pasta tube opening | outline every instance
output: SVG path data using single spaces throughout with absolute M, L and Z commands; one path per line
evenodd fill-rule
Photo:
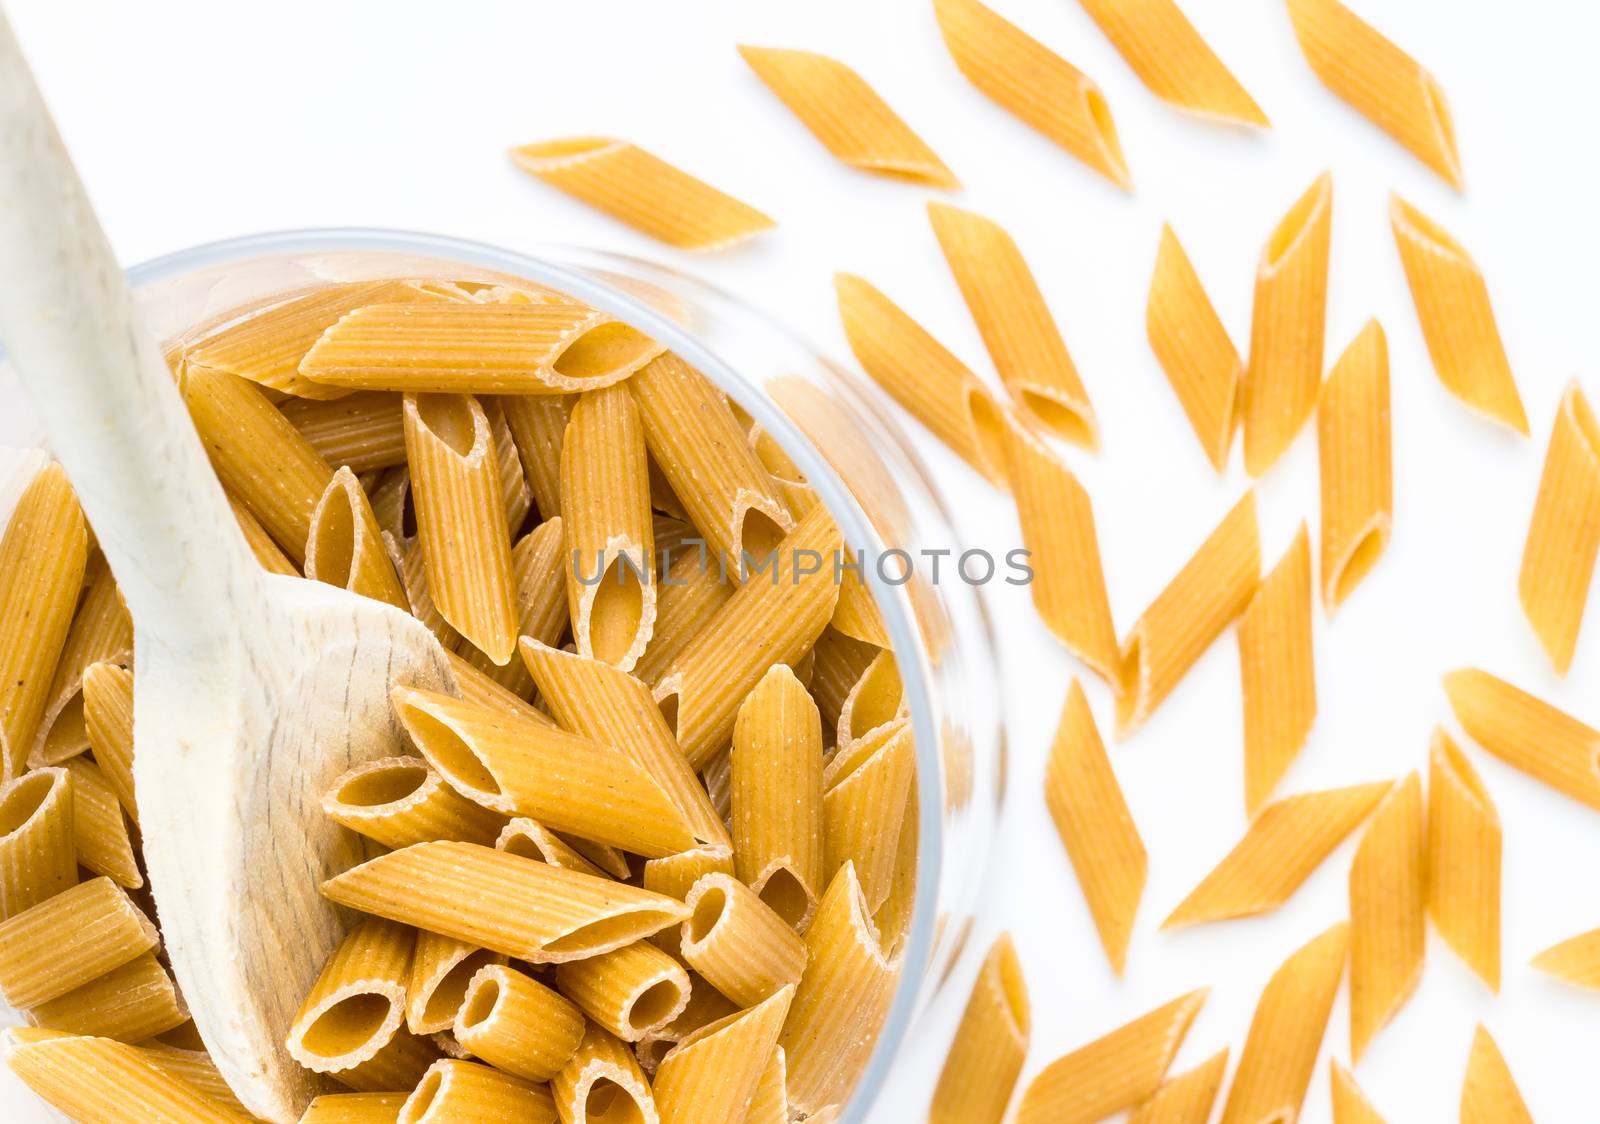
M 564 379 L 592 383 L 636 370 L 661 352 L 661 346 L 627 324 L 613 321 L 593 327 L 574 338 L 557 356 L 552 364 L 553 371 Z
M 414 742 L 426 748 L 428 759 L 449 784 L 470 798 L 491 807 L 504 806 L 504 792 L 496 776 L 468 740 L 446 723 L 423 708 L 397 698 L 394 703 Z
M 348 779 L 338 786 L 331 795 L 338 803 L 363 808 L 372 808 L 399 802 L 421 792 L 429 775 L 428 769 L 422 761 L 413 759 L 396 759 L 378 768 L 361 770 L 347 775 Z
M 400 1023 L 400 988 L 383 991 L 361 991 L 333 999 L 320 1012 L 313 1015 L 313 1020 L 299 1035 L 301 1062 L 317 1069 L 340 1070 L 367 1059 Z
M 45 769 L 26 774 L 10 786 L 9 790 L 0 796 L 0 837 L 10 836 L 26 825 L 38 814 L 57 785 L 65 782 L 65 772 L 58 769 Z

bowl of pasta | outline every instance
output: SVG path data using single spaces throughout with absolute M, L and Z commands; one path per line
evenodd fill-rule
M 654 263 L 563 248 L 528 254 L 428 235 L 345 229 L 274 234 L 203 246 L 138 266 L 129 275 L 251 548 L 264 567 L 391 602 L 425 622 L 449 655 L 456 692 L 396 691 L 392 701 L 410 753 L 363 763 L 303 798 L 350 833 L 355 863 L 321 872 L 322 895 L 347 909 L 348 928 L 283 1030 L 284 1064 L 306 1072 L 310 1121 L 370 1109 L 373 1119 L 862 1120 L 898 1064 L 942 1050 L 918 1031 L 963 947 L 1004 777 L 994 649 L 980 588 L 920 564 L 961 550 L 939 495 L 895 421 L 855 377 L 735 298 Z M 162 954 L 159 886 L 146 885 L 134 786 L 133 637 L 115 581 L 26 408 L 0 419 L 0 510 L 11 511 L 0 551 L 0 600 L 37 603 L 41 619 L 14 652 L 5 744 L 26 746 L 0 790 L 0 993 L 12 1009 L 7 1061 L 22 1080 L 91 1119 L 115 1112 L 117 1088 L 133 1084 L 199 1119 L 245 1119 L 183 998 L 203 986 Z

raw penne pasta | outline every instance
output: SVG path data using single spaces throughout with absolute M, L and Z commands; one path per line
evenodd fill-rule
M 394 565 L 383 544 L 380 529 L 370 503 L 350 469 L 342 466 L 332 477 L 313 511 L 304 554 L 305 576 L 408 610 L 409 602 Z
M 633 1054 L 617 1039 L 591 1022 L 573 1058 L 552 1078 L 550 1086 L 562 1124 L 608 1124 L 612 1120 L 631 1124 L 659 1124 L 659 1117 L 649 1083 Z
M 1314 73 L 1333 92 L 1390 135 L 1459 191 L 1464 186 L 1451 113 L 1440 84 L 1415 60 L 1337 0 L 1287 0 L 1294 33 Z
M 813 52 L 739 45 L 739 53 L 758 76 L 835 158 L 850 166 L 878 174 L 937 187 L 959 188 L 960 184 L 952 172 L 855 70 L 835 59 Z
M 1317 712 L 1312 623 L 1312 583 L 1309 538 L 1303 522 L 1287 552 L 1260 583 L 1239 621 L 1237 631 L 1243 708 L 1245 803 L 1247 813 L 1253 816 L 1274 790 L 1305 744 Z
M 837 729 L 844 702 L 881 650 L 876 646 L 858 640 L 829 627 L 813 646 L 814 660 L 813 676 L 809 692 L 820 713 L 825 737 Z
M 446 658 L 456 678 L 456 686 L 462 699 L 492 711 L 509 715 L 546 726 L 555 726 L 554 720 L 544 712 L 525 699 L 511 691 L 456 653 L 447 651 Z
M 104 661 L 130 666 L 132 658 L 132 624 L 105 559 L 97 553 L 87 566 L 83 577 L 86 587 L 57 662 L 37 734 L 28 759 L 29 767 L 54 765 L 89 748 L 81 695 L 83 674 L 91 664 Z
M 1494 317 L 1483 275 L 1464 247 L 1446 231 L 1396 195 L 1390 195 L 1390 223 L 1434 371 L 1447 390 L 1472 409 L 1522 435 L 1530 434 L 1527 419 Z
M 569 833 L 557 836 L 580 856 L 612 878 L 623 881 L 631 881 L 634 876 L 634 868 L 628 856 L 618 847 L 608 844 L 598 843 L 578 835 Z
M 455 789 L 478 803 L 507 815 L 527 816 L 552 829 L 571 832 L 654 858 L 694 847 L 692 828 L 658 782 L 621 751 L 557 728 L 444 695 L 398 687 L 391 693 L 396 716 L 426 760 Z
M 516 817 L 507 822 L 494 843 L 496 849 L 518 856 L 601 877 L 609 873 L 589 860 L 553 832 L 527 817 Z
M 247 1124 L 249 1117 L 206 1095 L 194 1085 L 158 1067 L 134 1047 L 107 1038 L 73 1035 L 48 1029 L 12 1027 L 4 1031 L 0 1047 L 0 1057 L 35 1094 L 72 1119 L 84 1121 L 138 1120 L 172 1124 Z
M 417 934 L 407 926 L 369 916 L 347 934 L 325 964 L 290 1025 L 285 1044 L 294 1060 L 314 1072 L 338 1074 L 372 1060 L 403 1032 L 407 982 Z
M 401 1109 L 410 1094 L 397 1092 L 391 1093 L 377 1092 L 373 1093 L 347 1093 L 325 1094 L 315 1098 L 301 1117 L 297 1124 L 396 1124 Z
M 443 841 L 419 844 L 378 857 L 324 882 L 323 893 L 335 902 L 534 963 L 555 963 L 610 951 L 688 918 L 689 910 L 680 902 L 666 896 L 467 843 Z
M 70 758 L 63 766 L 72 776 L 71 792 L 73 805 L 72 831 L 78 864 L 94 874 L 107 876 L 128 890 L 141 887 L 144 883 L 117 793 L 98 766 L 83 756 Z
M 455 1121 L 515 1120 L 520 1124 L 556 1124 L 557 1115 L 553 1098 L 548 1088 L 473 1062 L 454 1059 L 441 1059 L 430 1066 L 400 1110 L 396 1124 L 450 1124 Z
M 1352 1064 L 1358 1064 L 1371 1040 L 1405 1004 L 1422 976 L 1426 939 L 1426 861 L 1423 793 L 1419 775 L 1414 771 L 1392 789 L 1373 813 L 1352 863 L 1348 878 L 1350 933 L 1350 1023 Z
M 527 637 L 546 645 L 557 645 L 568 629 L 567 575 L 571 556 L 567 554 L 563 520 L 559 517 L 553 517 L 537 526 L 514 545 L 511 555 L 514 597 L 518 618 L 516 629 L 519 638 Z M 480 651 L 470 650 L 465 657 L 486 675 L 513 693 L 524 698 L 532 698 L 534 682 L 523 659 L 514 658 L 503 665 L 497 665 Z
M 1154 1094 L 1137 1107 L 1130 1116 L 1128 1124 L 1207 1124 L 1225 1074 L 1229 1051 L 1225 1048 L 1193 1068 L 1163 1081 Z
M 504 965 L 491 965 L 480 968 L 471 980 L 454 1022 L 454 1034 L 461 1044 L 486 1063 L 531 1081 L 548 1081 L 571 1060 L 584 1036 L 585 1022 L 582 1012 L 568 999 L 524 973 Z
M 1331 175 L 1325 172 L 1306 190 L 1278 223 L 1262 250 L 1256 273 L 1249 356 L 1239 396 L 1246 469 L 1253 478 L 1263 476 L 1290 446 L 1316 406 L 1322 382 L 1329 247 L 1333 201 Z
M 874 914 L 874 922 L 880 934 L 880 944 L 888 957 L 898 957 L 908 934 L 916 899 L 919 859 L 920 817 L 917 800 L 914 793 L 908 800 L 895 850 L 895 861 L 891 872 L 889 893 L 884 902 Z
M 541 516 L 547 520 L 561 516 L 560 474 L 561 452 L 565 429 L 576 400 L 574 395 L 507 395 L 499 401 L 522 463 L 525 480 Z
M 732 852 L 727 845 L 718 843 L 703 846 L 671 856 L 648 860 L 644 865 L 642 884 L 645 889 L 684 901 L 701 877 L 712 873 L 732 876 L 735 870 Z M 648 938 L 658 947 L 681 959 L 682 926 L 660 932 Z
M 320 800 L 324 812 L 339 824 L 395 850 L 419 842 L 447 839 L 493 845 L 505 824 L 505 817 L 482 807 L 460 795 L 422 760 L 409 756 L 374 759 L 343 774 Z
M 843 547 L 844 560 L 839 573 L 839 599 L 829 625 L 844 634 L 881 648 L 888 648 L 893 645 L 874 596 L 867 587 L 862 575 L 861 562 L 849 547 Z M 792 509 L 799 515 L 809 511 L 809 507 L 801 505 L 794 497 L 793 489 L 785 492 Z
M 1275 801 L 1261 810 L 1242 839 L 1163 922 L 1163 929 L 1260 914 L 1281 906 L 1344 838 L 1363 822 L 1393 786 L 1386 781 L 1299 794 Z
M 301 572 L 295 563 L 291 561 L 249 509 L 235 496 L 227 494 L 229 505 L 252 553 L 265 572 L 290 576 L 301 576 Z
M 513 534 L 522 527 L 533 506 L 533 497 L 527 483 L 513 435 L 505 418 L 500 397 L 484 397 L 480 402 L 488 418 L 495 451 L 496 461 L 500 474 L 508 528 Z
M 740 242 L 776 225 L 772 218 L 630 143 L 609 138 L 591 136 L 566 138 L 521 146 L 510 153 L 517 166 L 571 196 L 664 243 L 687 250 L 717 250 Z
M 824 885 L 822 725 L 818 708 L 787 664 L 771 667 L 740 706 L 733 731 L 730 770 L 731 833 L 736 874 L 781 918 L 796 929 L 805 927 Z
M 1004 386 L 1024 415 L 1057 436 L 1092 450 L 1099 445 L 1099 426 L 1087 394 L 1057 326 L 1032 273 L 1011 235 L 987 217 L 942 203 L 929 202 L 928 215 L 938 242 Z
M 1533 967 L 1575 985 L 1600 990 L 1600 929 L 1595 929 L 1566 940 L 1539 953 L 1530 963 Z
M 729 743 L 739 706 L 772 665 L 798 660 L 812 645 L 830 620 L 839 592 L 831 577 L 843 537 L 825 509 L 820 507 L 807 515 L 781 543 L 768 578 L 754 576 L 724 603 L 677 656 L 669 673 L 659 681 L 653 693 L 673 724 L 681 750 L 694 768 L 702 768 Z M 762 643 L 753 645 L 747 642 L 758 635 Z
M 691 974 L 691 993 L 689 1002 L 684 1011 L 665 1027 L 647 1036 L 636 1044 L 636 1053 L 643 1068 L 652 1073 L 658 1069 L 661 1060 L 673 1047 L 694 1031 L 735 1013 L 739 1010 L 736 1006 L 701 977 Z
M 406 459 L 400 397 L 396 394 L 379 391 L 341 392 L 347 396 L 332 400 L 288 399 L 277 407 L 313 449 L 331 466 L 348 468 L 356 474 L 403 465 Z
M 934 10 L 945 43 L 960 72 L 985 95 L 1123 189 L 1131 191 L 1132 183 L 1106 101 L 1096 84 L 1074 66 L 976 0 L 934 0 Z
M 181 1025 L 190 1017 L 170 977 L 153 953 L 147 952 L 122 966 L 63 995 L 31 1008 L 29 1015 L 34 1024 L 75 1034 L 91 1035 L 138 1043 Z
M 1385 1122 L 1360 1089 L 1350 1071 L 1336 1060 L 1330 1058 L 1330 1087 L 1332 1104 L 1333 1124 L 1385 1124 Z
M 1468 760 L 1445 732 L 1436 728 L 1430 750 L 1427 823 L 1427 908 L 1436 928 L 1445 941 L 1493 991 L 1498 991 L 1500 975 L 1501 826 L 1490 794 Z
M 1045 803 L 1073 867 L 1110 964 L 1117 975 L 1123 974 L 1129 940 L 1147 878 L 1148 856 L 1112 768 L 1080 684 L 1072 680 L 1046 766 L 1044 781 Z
M 1135 623 L 1121 647 L 1116 708 L 1118 737 L 1131 734 L 1176 687 L 1205 650 L 1247 608 L 1260 579 L 1260 549 L 1254 493 L 1250 491 L 1240 500 Z
M 1501 1051 L 1487 1030 L 1481 1024 L 1476 1028 L 1468 1060 L 1459 1105 L 1460 1124 L 1533 1124 L 1533 1120 Z
M 0 788 L 0 921 L 6 920 L 76 885 L 78 877 L 75 817 L 76 809 L 72 776 L 66 769 L 57 767 L 31 771 Z
M 690 996 L 689 974 L 679 962 L 647 941 L 639 941 L 610 952 L 558 965 L 555 978 L 558 989 L 592 1020 L 625 1042 L 634 1042 L 665 1027 L 684 1010 Z
M 1342 921 L 1316 937 L 1288 957 L 1269 980 L 1259 998 L 1221 1118 L 1221 1124 L 1254 1124 L 1273 1120 L 1292 1121 L 1298 1118 L 1320 1049 L 1329 1015 L 1344 972 L 1349 928 Z
M 829 880 L 847 863 L 854 867 L 868 911 L 873 913 L 887 898 L 891 887 L 901 824 L 913 792 L 916 772 L 915 748 L 909 719 L 883 726 L 835 756 L 823 772 L 823 871 Z
M 746 1124 L 786 1124 L 790 1119 L 789 1101 L 787 1097 L 786 1058 L 782 1047 L 776 1047 L 758 1081 L 757 1086 L 748 1103 L 744 1119 Z
M 476 398 L 461 395 L 407 394 L 402 405 L 417 529 L 430 597 L 442 617 L 499 666 L 514 658 L 517 626 L 509 535 L 504 515 L 503 492 L 487 417 Z
M 892 650 L 883 650 L 874 658 L 848 693 L 839 714 L 836 745 L 844 747 L 888 723 L 907 716 L 903 685 Z
M 1225 470 L 1235 431 L 1237 391 L 1245 370 L 1236 348 L 1216 312 L 1182 246 L 1170 225 L 1164 225 L 1146 305 L 1146 334 L 1151 347 L 1210 462 L 1219 473 Z M 1089 0 L 1097 6 L 1108 0 Z
M 786 921 L 757 897 L 754 891 L 728 874 L 708 873 L 695 882 L 685 901 L 691 915 L 683 927 L 681 951 L 684 960 L 710 984 L 739 1006 L 753 1006 L 788 985 L 797 983 L 807 965 L 807 947 Z
M 1392 460 L 1388 353 L 1385 332 L 1375 318 L 1349 344 L 1326 379 L 1318 409 L 1318 441 L 1321 501 L 1320 566 L 1324 607 L 1331 613 L 1369 573 L 1387 546 L 1392 528 Z
M 703 549 L 684 552 L 673 550 L 668 568 L 658 581 L 657 613 L 650 642 L 632 672 L 636 677 L 654 687 L 669 670 L 679 654 L 732 596 L 737 586 L 724 578 Z M 657 535 L 658 558 L 668 550 Z
M 90 665 L 85 672 L 83 682 L 85 724 L 94 757 L 133 822 L 139 823 L 132 776 L 133 743 L 132 724 L 132 673 L 122 667 L 102 662 Z
M 0 922 L 0 994 L 12 1008 L 30 1008 L 57 998 L 155 948 L 160 938 L 155 926 L 119 886 L 106 877 L 94 877 Z
M 463 1004 L 468 986 L 480 969 L 505 962 L 504 956 L 464 941 L 424 930 L 418 934 L 405 985 L 405 1023 L 412 1033 L 419 1035 L 435 1034 L 452 1027 Z
M 81 509 L 61 466 L 51 463 L 37 473 L 24 490 L 0 540 L 0 754 L 0 778 L 11 780 L 21 775 L 40 728 L 57 664 L 69 635 L 87 564 L 88 540 Z
M 1204 116 L 1234 123 L 1270 127 L 1265 114 L 1172 0 L 1080 0 L 1081 4 L 1147 88 L 1158 97 L 1179 108 Z
M 1208 989 L 1199 989 L 1158 1008 L 1047 1065 L 1024 1090 L 1017 1114 L 1017 1124 L 1089 1124 L 1143 1103 L 1157 1091 L 1192 1022 L 1207 998 Z
M 1001 1124 L 1028 1050 L 1031 1022 L 1029 998 L 1021 967 L 1009 934 L 1001 934 L 984 959 L 932 1095 L 928 1124 Z
M 1463 669 L 1444 676 L 1444 686 L 1452 708 L 1467 735 L 1492 754 L 1545 784 L 1596 809 L 1600 809 L 1600 773 L 1595 766 L 1600 747 L 1600 732 L 1537 698 L 1479 669 Z
M 369 1060 L 330 1076 L 350 1089 L 366 1092 L 377 1092 L 413 1087 L 419 1082 L 429 1066 L 440 1056 L 438 1050 L 430 1040 L 412 1035 L 401 1028 Z
M 940 440 L 993 484 L 1005 487 L 1004 444 L 1007 428 L 1006 413 L 974 373 L 873 285 L 850 273 L 837 273 L 835 283 L 840 316 L 850 349 L 868 375 Z
M 188 1048 L 163 1044 L 165 1040 L 186 1029 L 192 1033 L 194 1024 L 190 1021 L 176 1032 L 170 1032 L 137 1046 L 139 1055 L 169 1076 L 186 1081 L 205 1095 L 248 1119 L 250 1115 L 231 1090 L 194 1033 L 195 1040 Z M 362 1124 L 357 1121 L 345 1124 Z
M 651 1084 L 662 1124 L 696 1124 L 703 1121 L 748 1120 L 747 1107 L 756 1095 L 777 1049 L 777 1041 L 795 992 L 791 984 L 750 1007 L 691 1032 L 664 1057 Z
M 1600 546 L 1600 427 L 1576 380 L 1566 388 L 1556 416 L 1525 545 L 1519 577 L 1519 595 L 1523 611 L 1558 674 L 1565 675 L 1573 657 Z

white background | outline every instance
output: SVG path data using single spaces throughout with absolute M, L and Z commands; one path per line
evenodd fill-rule
M 923 217 L 924 191 L 839 167 L 756 80 L 733 50 L 737 42 L 818 49 L 855 65 L 967 184 L 953 200 L 996 218 L 1016 234 L 1054 310 L 1102 421 L 1104 452 L 1064 451 L 1093 493 L 1115 618 L 1124 631 L 1247 485 L 1237 459 L 1224 480 L 1211 471 L 1143 340 L 1144 297 L 1162 220 L 1171 220 L 1241 351 L 1246 347 L 1254 260 L 1272 224 L 1321 169 L 1334 169 L 1335 195 L 1327 362 L 1375 314 L 1390 334 L 1395 442 L 1395 535 L 1386 556 L 1334 621 L 1317 620 L 1319 720 L 1280 793 L 1393 776 L 1424 767 L 1430 728 L 1449 719 L 1439 674 L 1478 663 L 1593 721 L 1600 720 L 1600 622 L 1592 622 L 1565 683 L 1550 673 L 1516 606 L 1516 568 L 1550 425 L 1563 384 L 1578 375 L 1592 394 L 1597 250 L 1592 5 L 1461 0 L 1362 0 L 1356 5 L 1439 77 L 1456 112 L 1468 192 L 1458 195 L 1317 83 L 1297 50 L 1281 0 L 1184 0 L 1190 16 L 1275 122 L 1270 133 L 1245 133 L 1184 116 L 1151 96 L 1071 0 L 996 0 L 996 7 L 1095 77 L 1108 97 L 1137 188 L 1127 196 L 985 100 L 960 77 L 941 45 L 927 0 L 814 0 L 808 3 L 481 0 L 476 3 L 10 0 L 8 7 L 118 249 L 128 263 L 215 238 L 278 228 L 348 224 L 424 229 L 517 246 L 557 240 L 654 255 L 736 288 L 842 358 L 830 273 L 847 268 L 875 281 L 988 379 L 989 364 Z M 1290 951 L 1344 914 L 1348 841 L 1280 912 L 1170 935 L 1157 924 L 1243 832 L 1238 670 L 1232 634 L 1223 638 L 1137 737 L 1111 753 L 1152 860 L 1125 981 L 1112 977 L 1039 795 L 1042 761 L 1074 665 L 1036 622 L 1023 591 L 996 589 L 993 604 L 1005 639 L 1013 782 L 977 939 L 1008 927 L 1016 936 L 1034 1000 L 1034 1045 L 1023 1080 L 1054 1057 L 1193 987 L 1215 986 L 1174 1071 L 1241 1042 L 1261 984 Z M 1363 1060 L 1358 1079 L 1391 1122 L 1452 1120 L 1474 1022 L 1491 1027 L 1540 1122 L 1593 1120 L 1600 1097 L 1600 997 L 1567 989 L 1525 966 L 1540 948 L 1600 923 L 1600 818 L 1469 747 L 1505 823 L 1504 986 L 1493 997 L 1433 935 L 1421 990 Z M 779 230 L 720 258 L 680 255 L 654 245 L 512 169 L 503 152 L 511 144 L 589 131 L 632 139 L 776 216 Z M 1433 378 L 1388 231 L 1385 206 L 1393 187 L 1457 235 L 1483 267 L 1535 435 L 1522 441 L 1466 413 Z M 1314 441 L 1303 437 L 1260 489 L 1266 562 L 1272 564 L 1317 505 Z M 1019 540 L 1008 506 L 926 439 L 971 544 L 1007 549 Z M 1325 1059 L 1307 1097 L 1306 1121 L 1329 1119 Z M 1348 1059 L 1347 1006 L 1341 995 L 1325 1046 Z M 1103 731 L 1112 720 L 1108 691 L 1086 683 Z M 912 1119 L 918 1105 L 883 1105 L 881 1120 Z

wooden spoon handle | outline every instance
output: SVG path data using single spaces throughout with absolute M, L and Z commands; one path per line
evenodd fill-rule
M 134 313 L 132 294 L 8 23 L 0 13 L 0 337 L 44 422 L 54 451 L 66 468 L 138 626 L 141 640 L 202 661 L 238 638 L 241 616 L 261 605 L 261 574 L 236 523 L 162 355 Z

